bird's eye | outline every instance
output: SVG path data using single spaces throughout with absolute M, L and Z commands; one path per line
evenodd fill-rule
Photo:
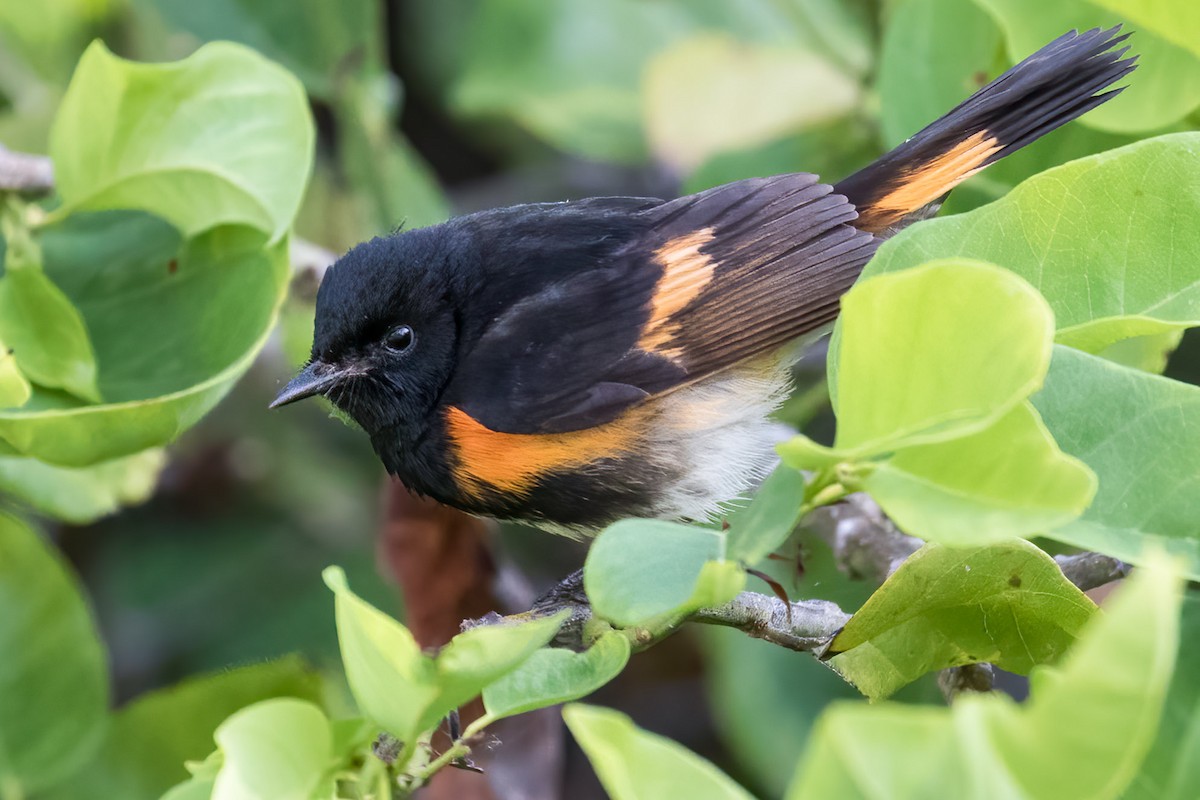
M 396 353 L 401 353 L 405 352 L 411 348 L 415 342 L 415 333 L 411 327 L 407 325 L 400 325 L 391 330 L 384 339 L 384 344 L 387 349 Z

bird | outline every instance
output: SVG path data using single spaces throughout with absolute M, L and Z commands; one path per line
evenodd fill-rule
M 367 434 L 378 458 L 408 489 L 474 515 L 520 521 L 573 537 L 587 536 L 627 516 L 711 521 L 775 467 L 779 425 L 769 417 L 788 395 L 797 345 L 827 330 L 838 315 L 839 303 L 882 242 L 908 224 L 931 215 L 951 188 L 995 162 L 1109 100 L 1126 87 L 1110 88 L 1137 66 L 1119 27 L 1066 33 L 1023 60 L 882 157 L 834 185 L 806 172 L 740 180 L 675 199 L 612 197 L 519 205 L 464 215 L 430 227 L 403 230 L 356 245 L 328 269 L 318 289 L 311 358 L 270 405 L 274 408 L 322 394 Z

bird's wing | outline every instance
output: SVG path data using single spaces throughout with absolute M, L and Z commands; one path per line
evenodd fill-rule
M 634 405 L 778 347 L 830 322 L 837 315 L 838 304 L 878 245 L 877 238 L 850 225 L 857 216 L 854 207 L 811 174 L 792 174 L 769 178 L 744 180 L 631 212 L 633 220 L 599 262 L 587 263 L 538 286 L 503 311 L 461 360 L 448 397 L 449 403 L 490 431 L 518 434 L 555 434 L 582 430 L 613 421 Z

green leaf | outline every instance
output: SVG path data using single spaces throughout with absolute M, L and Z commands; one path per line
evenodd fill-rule
M 83 54 L 55 122 L 49 145 L 63 206 L 54 215 L 56 219 L 79 209 L 142 209 L 160 215 L 189 237 L 220 225 L 241 224 L 256 227 L 276 242 L 286 233 L 299 205 L 312 161 L 315 134 L 303 88 L 291 74 L 246 47 L 222 42 L 208 44 L 183 61 L 166 64 L 139 64 L 119 59 L 97 41 Z
M 903 0 L 892 4 L 886 18 L 878 76 L 878 89 L 881 101 L 881 125 L 885 145 L 894 147 L 945 113 L 982 86 L 981 79 L 992 71 L 1002 40 L 999 28 L 976 3 L 957 0 Z
M 366 233 L 393 229 L 402 224 L 408 227 L 420 227 L 444 221 L 450 214 L 449 203 L 439 186 L 432 170 L 410 144 L 396 132 L 393 98 L 389 103 L 389 91 L 394 94 L 394 88 L 383 77 L 369 81 L 364 79 L 343 88 L 334 107 L 339 125 L 339 154 L 350 182 L 368 207 Z
M 156 800 L 172 786 L 189 778 L 184 762 L 199 761 L 213 750 L 213 732 L 227 717 L 244 707 L 269 698 L 292 697 L 320 703 L 323 692 L 323 678 L 294 656 L 279 660 L 188 679 L 178 684 L 142 695 L 116 713 L 100 751 L 80 770 L 76 771 L 68 782 L 56 786 L 47 800 Z
M 45 85 L 34 80 L 38 73 L 53 85 L 65 83 L 76 58 L 86 44 L 94 28 L 112 8 L 106 0 L 53 0 L 40 4 L 4 3 L 0 10 L 0 32 L 10 59 L 24 83 L 34 84 L 38 93 L 46 92 Z M 26 69 L 32 67 L 33 75 Z
M 647 63 L 643 85 L 645 124 L 651 149 L 660 161 L 683 170 L 691 170 L 715 154 L 761 144 L 788 132 L 820 124 L 849 113 L 859 102 L 858 83 L 818 56 L 798 48 L 747 44 L 725 34 L 704 34 L 680 41 L 659 53 Z
M 1030 543 L 1016 541 L 966 549 L 927 545 L 906 560 L 845 626 L 830 645 L 831 666 L 872 700 L 882 699 L 928 672 L 971 663 L 989 662 L 1009 671 L 1026 674 L 1034 667 L 1055 661 L 1069 647 L 1096 609 L 1093 603 L 1065 578 L 1053 559 Z
M 29 383 L 18 367 L 12 351 L 0 340 L 0 409 L 18 408 L 28 401 L 31 395 L 31 388 Z
M 762 483 L 748 506 L 731 514 L 728 519 L 727 558 L 754 565 L 773 552 L 786 541 L 799 522 L 805 487 L 805 476 L 799 471 L 782 464 Z
M 217 228 L 179 247 L 179 237 L 161 222 L 143 214 L 112 212 L 72 217 L 42 234 L 47 273 L 77 305 L 90 331 L 100 370 L 100 389 L 107 403 L 85 407 L 60 394 L 35 388 L 31 401 L 18 410 L 0 411 L 0 436 L 14 452 L 60 466 L 83 467 L 170 443 L 215 405 L 249 366 L 269 335 L 290 276 L 286 240 L 262 250 L 263 234 L 245 227 Z
M 1123 800 L 1190 800 L 1200 795 L 1200 681 L 1196 680 L 1200 672 L 1200 594 L 1193 590 L 1185 594 L 1174 676 L 1169 687 L 1162 718 L 1154 744 L 1129 789 L 1123 796 Z
M 451 97 L 457 111 L 472 116 L 505 116 L 524 129 L 562 149 L 598 160 L 636 161 L 644 157 L 646 150 L 640 126 L 639 83 L 643 64 L 656 49 L 674 38 L 674 20 L 663 19 L 663 13 L 645 13 L 643 5 L 619 0 L 601 5 L 581 0 L 570 0 L 549 6 L 539 0 L 484 0 L 477 11 L 468 34 L 469 47 L 462 73 Z M 571 47 L 557 46 L 570 34 Z
M 745 0 L 734 5 L 721 0 L 667 0 L 651 3 L 634 0 L 564 0 L 548 5 L 540 0 L 483 0 L 471 24 L 463 71 L 451 97 L 457 111 L 474 116 L 502 117 L 561 149 L 596 160 L 634 162 L 648 155 L 643 130 L 643 75 L 651 58 L 676 42 L 703 32 L 721 32 L 744 42 L 789 47 L 848 62 L 849 71 L 861 71 L 869 57 L 867 42 L 868 22 L 853 19 L 842 5 L 826 0 L 808 0 L 794 7 L 767 0 Z
M 822 716 L 786 799 L 869 798 L 987 797 L 1040 800 L 1107 800 L 1118 797 L 1134 775 L 1151 744 L 1161 715 L 1177 643 L 1180 581 L 1161 558 L 1135 574 L 1106 606 L 1106 613 L 1095 615 L 1060 668 L 1043 667 L 1034 676 L 1031 699 L 1022 705 L 1001 694 L 961 696 L 950 709 L 838 703 Z
M 1001 771 L 996 770 L 985 744 L 965 752 L 959 752 L 955 730 L 943 710 L 929 707 L 912 708 L 894 704 L 867 707 L 860 703 L 837 703 L 818 720 L 809 745 L 797 768 L 785 800 L 825 800 L 830 797 L 848 800 L 920 800 L 927 798 L 956 796 L 1002 800 L 1026 800 Z
M 130 456 L 81 468 L 56 467 L 30 458 L 0 456 L 0 492 L 27 504 L 39 512 L 76 525 L 87 524 L 127 506 L 137 505 L 149 499 L 156 485 L 158 476 L 167 461 L 162 449 L 152 449 Z
M 709 762 L 668 739 L 637 728 L 625 714 L 608 709 L 572 703 L 563 709 L 563 716 L 573 735 L 587 756 L 609 796 L 616 800 L 657 800 L 661 798 L 676 797 L 692 800 L 752 800 L 751 795 Z
M 298 76 L 311 95 L 330 101 L 336 97 L 339 77 L 364 62 L 373 66 L 378 57 L 377 33 L 382 26 L 378 5 L 370 0 L 345 0 L 336 4 L 313 0 L 213 0 L 201 4 L 184 0 L 153 0 L 153 4 L 171 26 L 189 32 L 202 41 L 225 39 L 239 42 L 282 64 Z
M 1045 296 L 1055 314 L 1059 342 L 1095 353 L 1122 339 L 1176 330 L 1200 323 L 1200 232 L 1193 223 L 1200 213 L 1200 133 L 1182 133 L 1155 138 L 1079 160 L 1045 172 L 1026 181 L 1001 200 L 965 214 L 928 221 L 902 232 L 883 246 L 864 272 L 864 277 L 908 269 L 935 255 L 985 259 L 1010 269 L 1031 282 Z
M 208 777 L 204 778 L 192 778 L 173 787 L 161 796 L 161 800 L 211 800 L 214 790 L 215 778 Z
M 379 33 L 384 27 L 377 1 L 360 0 L 331 4 L 317 0 L 216 0 L 199 4 L 184 0 L 152 0 L 167 22 L 207 41 L 226 39 L 240 42 L 285 65 L 301 79 L 310 94 L 329 103 L 335 116 L 338 156 L 336 186 L 316 182 L 306 199 L 307 221 L 317 223 L 304 235 L 330 247 L 356 242 L 403 223 L 407 227 L 419 227 L 446 219 L 449 207 L 428 166 L 398 132 L 394 120 L 402 94 L 396 80 L 383 64 Z M 345 218 L 331 218 L 327 208 L 316 208 L 331 195 L 347 197 Z
M 697 627 L 705 658 L 706 699 L 722 743 L 742 770 L 736 773 L 753 776 L 753 785 L 761 797 L 781 797 L 791 778 L 798 757 L 821 710 L 836 699 L 862 699 L 857 690 L 822 663 L 734 629 L 706 625 Z M 805 579 L 811 575 L 810 561 L 805 557 Z M 802 588 L 793 595 L 808 597 Z
M 1057 799 L 1071 797 L 1092 798 L 1117 797 L 1128 783 L 1151 746 L 1160 719 L 1179 641 L 1180 580 L 1172 567 L 1162 558 L 1149 562 L 1146 569 L 1134 575 L 1088 626 L 1059 671 L 1048 674 L 1043 684 L 1033 683 L 1033 699 L 1025 709 L 1007 702 L 990 706 L 995 742 L 1021 783 L 1033 796 Z M 1062 770 L 1063 764 L 1089 764 L 1083 773 Z
M 838 421 L 835 449 L 843 456 L 866 456 L 905 446 L 943 441 L 987 428 L 1039 388 L 1049 362 L 1054 318 L 1044 299 L 1026 281 L 994 265 L 962 259 L 929 262 L 916 269 L 861 281 L 842 299 L 842 313 L 838 324 L 836 357 L 830 359 L 829 375 Z M 779 449 L 786 460 L 812 450 L 785 445 Z
M 224 755 L 220 749 L 214 749 L 203 761 L 189 761 L 184 764 L 193 779 L 206 779 L 215 780 L 225 761 Z
M 374 724 L 362 717 L 334 719 L 331 723 L 333 753 L 345 755 L 368 747 L 378 736 L 378 730 Z
M 1128 43 L 1141 58 L 1136 72 L 1121 83 L 1130 87 L 1120 96 L 1082 117 L 1084 124 L 1107 131 L 1132 132 L 1157 130 L 1178 121 L 1200 105 L 1200 57 L 1158 35 L 1156 31 L 1134 24 L 1135 33 Z M 990 12 L 1005 32 L 1010 57 L 1014 61 L 1024 58 L 1066 31 L 1105 28 L 1134 21 L 1123 14 L 1099 5 L 1105 0 L 1059 0 L 1051 4 L 1037 0 L 975 0 Z
M 700 569 L 692 594 L 683 608 L 688 611 L 700 608 L 719 606 L 730 601 L 744 589 L 746 573 L 739 563 L 728 560 L 706 562 Z
M 1147 30 L 1164 39 L 1189 50 L 1200 58 L 1200 7 L 1188 0 L 1095 0 L 1096 4 L 1106 7 L 1119 15 L 1140 30 Z
M 436 656 L 436 667 L 439 692 L 432 706 L 425 711 L 418 727 L 425 730 L 435 725 L 446 713 L 478 696 L 484 688 L 516 669 L 551 640 L 570 613 L 564 610 L 553 616 L 538 618 L 514 624 L 507 623 L 477 626 L 455 636 Z
M 798 0 L 790 17 L 796 29 L 791 34 L 796 37 L 797 46 L 806 48 L 836 63 L 849 74 L 865 77 L 871 70 L 878 33 L 878 26 L 874 9 L 853 3 L 848 4 L 839 0 Z M 737 15 L 740 9 L 732 8 L 732 13 Z
M 514 669 L 554 636 L 565 617 L 565 613 L 518 624 L 491 625 L 474 628 L 456 636 L 435 657 L 425 656 L 407 628 L 362 600 L 349 589 L 342 570 L 330 566 L 323 575 L 326 583 L 334 593 L 339 640 L 347 678 L 361 711 L 411 747 L 418 735 L 432 728 L 447 713 L 480 693 L 482 689 Z
M 839 423 L 834 448 L 822 448 L 801 435 L 777 448 L 786 463 L 794 467 L 828 471 L 843 463 L 842 483 L 869 491 L 904 531 L 933 541 L 976 544 L 1038 533 L 1078 518 L 1095 492 L 1095 478 L 1084 464 L 1061 451 L 1025 399 L 1041 385 L 1049 362 L 1054 321 L 1046 301 L 1023 279 L 994 265 L 964 260 L 939 260 L 908 270 L 871 277 L 858 283 L 844 299 L 828 367 Z
M 97 387 L 96 359 L 81 314 L 58 287 L 34 264 L 14 269 L 10 266 L 0 278 L 0 337 L 11 350 L 19 370 L 33 382 L 47 388 L 59 388 L 87 401 L 101 402 Z
M 944 544 L 978 544 L 1042 532 L 1070 522 L 1084 512 L 1096 492 L 1097 477 L 1083 462 L 1062 452 L 1032 406 L 1024 401 L 984 430 L 957 439 L 905 448 L 876 466 L 860 483 L 903 531 Z
M 75 580 L 60 557 L 36 533 L 14 517 L 0 512 L 0 623 L 0 759 L 0 786 L 15 796 L 27 795 L 55 784 L 77 769 L 98 747 L 105 730 L 108 696 L 107 661 L 91 616 Z
M 172 392 L 201 381 L 237 357 L 258 320 L 251 311 L 269 310 L 274 296 L 270 273 L 260 267 L 236 264 L 236 259 L 259 256 L 263 236 L 250 228 L 221 228 L 186 243 L 166 221 L 140 212 L 100 212 L 75 215 L 41 233 L 48 272 L 81 311 L 92 335 L 101 369 L 100 385 L 108 402 L 134 400 Z M 202 330 L 200 326 L 229 326 L 241 334 L 235 338 L 214 330 Z M 247 292 L 240 304 L 222 293 Z
M 1098 353 L 1100 357 L 1115 363 L 1156 374 L 1163 373 L 1170 357 L 1181 341 L 1184 332 L 1181 328 L 1150 335 L 1125 339 L 1111 345 Z
M 224 756 L 224 762 L 214 782 L 213 800 L 258 800 L 269 797 L 273 800 L 315 800 L 333 797 L 333 778 L 326 773 L 333 767 L 332 736 L 329 721 L 320 708 L 306 701 L 290 698 L 263 700 L 237 712 L 218 727 L 214 737 Z
M 620 628 L 645 624 L 666 615 L 685 614 L 697 608 L 721 604 L 733 598 L 744 584 L 744 573 L 736 563 L 727 560 L 726 532 L 658 520 L 631 519 L 619 521 L 605 529 L 591 545 L 584 567 L 585 591 L 596 614 Z
M 1024 181 L 1049 169 L 1058 167 L 1068 162 L 1134 143 L 1142 138 L 1135 135 L 1106 133 L 1086 126 L 1079 122 L 1071 122 L 1022 148 L 969 179 L 953 191 L 942 207 L 942 217 L 971 210 L 1000 198 Z
M 771 142 L 750 148 L 719 153 L 703 163 L 684 181 L 680 194 L 691 194 L 719 185 L 747 178 L 801 171 L 818 172 L 830 180 L 849 174 L 879 154 L 873 134 L 861 120 L 848 118 L 794 133 Z
M 349 684 L 361 711 L 397 736 L 407 740 L 419 733 L 419 722 L 438 695 L 436 669 L 433 659 L 426 657 L 407 628 L 359 598 L 350 590 L 341 569 L 330 567 L 322 574 L 326 583 L 334 593 L 338 633 L 343 662 Z
M 483 700 L 488 715 L 497 719 L 579 699 L 607 684 L 623 670 L 630 656 L 630 640 L 620 631 L 609 631 L 601 636 L 586 651 L 579 653 L 560 648 L 544 648 L 536 652 L 517 668 L 484 689 Z
M 1063 450 L 1087 463 L 1100 479 L 1095 500 L 1079 520 L 1045 533 L 1053 539 L 1137 563 L 1158 547 L 1184 559 L 1186 573 L 1200 580 L 1200 493 L 1197 481 L 1196 454 L 1200 452 L 1200 388 L 1111 363 L 1059 345 L 1056 351 L 1044 389 L 1032 398 L 1045 423 Z

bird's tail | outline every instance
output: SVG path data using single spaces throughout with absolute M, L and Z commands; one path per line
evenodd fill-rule
M 959 183 L 990 164 L 1089 111 L 1122 91 L 1124 87 L 1099 93 L 1135 69 L 1137 57 L 1123 58 L 1129 47 L 1114 49 L 1130 35 L 1118 35 L 1120 27 L 1067 33 L 1037 51 L 883 157 L 837 184 L 835 188 L 857 207 L 860 217 L 854 224 L 862 230 L 881 232 L 902 223 L 907 217 L 937 201 Z

